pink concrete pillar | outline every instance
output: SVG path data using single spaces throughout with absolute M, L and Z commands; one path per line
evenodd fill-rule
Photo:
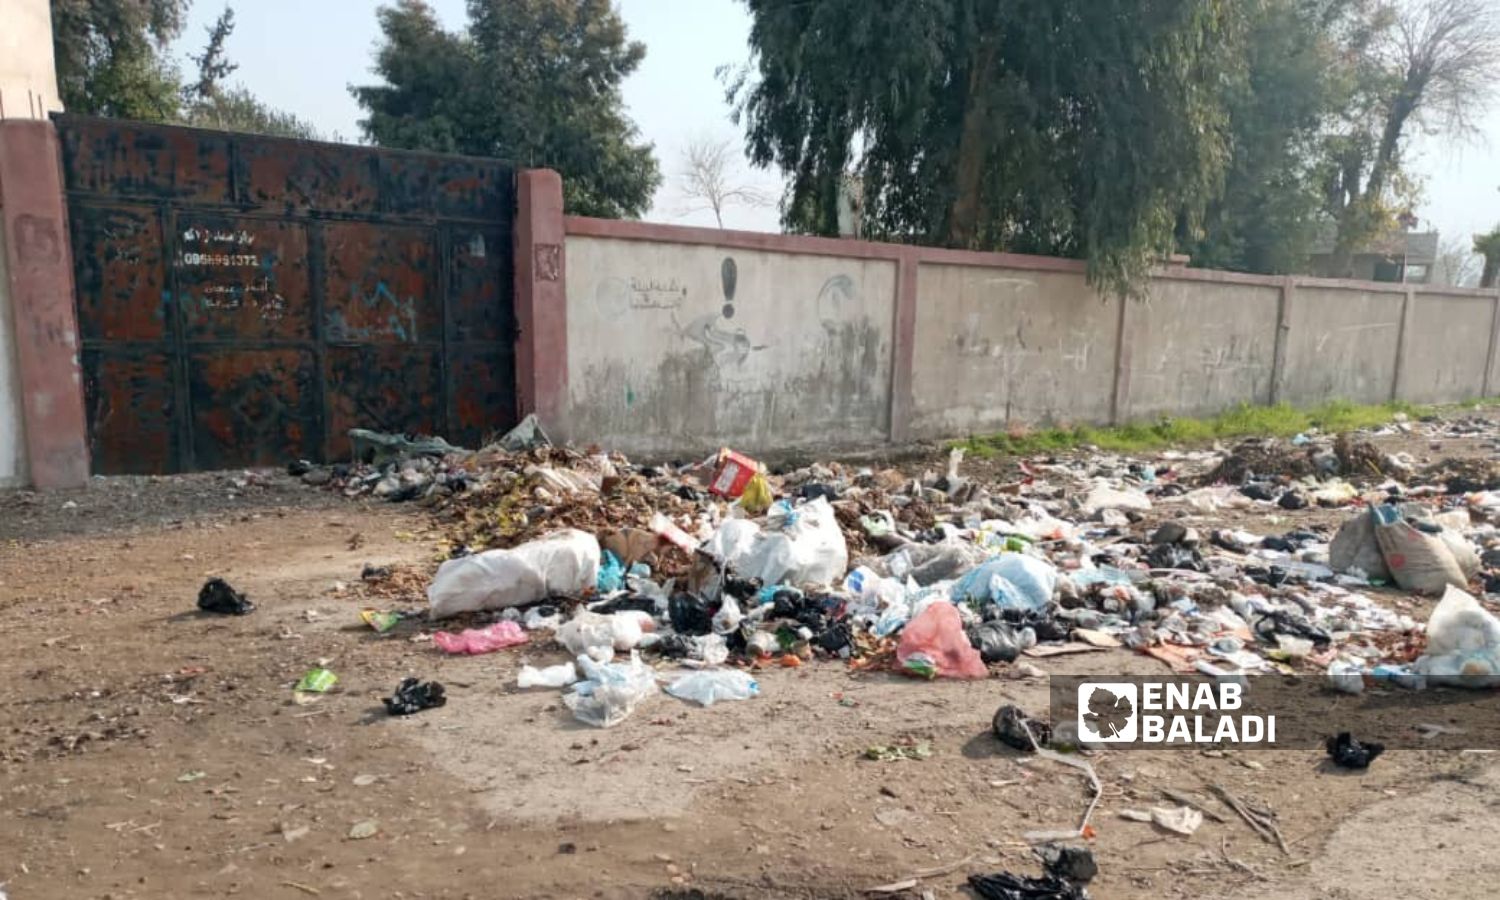
M 0 122 L 0 218 L 3 223 L 10 303 L 14 320 L 28 458 L 33 485 L 41 489 L 83 486 L 90 473 L 79 349 L 80 345 L 75 312 L 73 274 L 57 135 L 50 121 L 12 120 Z
M 517 215 L 515 223 L 515 310 L 519 333 L 516 348 L 518 403 L 521 416 L 535 412 L 548 432 L 555 437 L 567 437 L 565 416 L 568 389 L 565 254 L 562 183 L 557 171 L 544 170 L 521 170 L 517 182 Z

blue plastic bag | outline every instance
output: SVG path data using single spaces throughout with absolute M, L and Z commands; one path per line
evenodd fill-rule
M 952 597 L 957 602 L 968 602 L 980 605 L 993 602 L 1003 609 L 1042 611 L 1051 600 L 1057 579 L 1056 570 L 1046 562 L 1026 554 L 1006 553 L 987 561 L 969 572 L 955 583 L 952 590 Z
M 596 587 L 599 594 L 608 594 L 621 590 L 624 585 L 626 570 L 621 560 L 612 551 L 604 550 L 601 556 L 601 561 L 596 581 Z

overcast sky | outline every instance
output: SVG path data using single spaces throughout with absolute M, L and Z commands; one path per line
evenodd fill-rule
M 623 87 L 630 114 L 646 139 L 653 143 L 666 180 L 648 217 L 651 221 L 712 225 L 712 216 L 705 212 L 687 215 L 676 183 L 683 144 L 697 134 L 740 140 L 714 73 L 717 66 L 745 61 L 749 18 L 738 0 L 622 0 L 619 4 L 632 38 L 646 43 L 646 60 Z M 234 76 L 267 102 L 313 122 L 325 133 L 347 140 L 359 140 L 359 109 L 347 90 L 349 83 L 370 83 L 371 54 L 378 36 L 374 0 L 243 0 L 235 6 L 237 28 L 228 45 L 229 56 L 241 66 Z M 1481 121 L 1482 140 L 1472 145 L 1457 145 L 1449 139 L 1421 137 L 1412 146 L 1415 171 L 1426 178 L 1425 200 L 1418 210 L 1424 226 L 1438 228 L 1446 239 L 1487 230 L 1500 222 L 1500 104 L 1496 104 Z M 185 72 L 192 68 L 185 54 L 201 49 L 205 29 L 223 9 L 215 0 L 195 0 L 188 28 L 178 46 Z M 734 209 L 726 215 L 726 226 L 758 230 L 776 230 L 775 209 Z M 463 25 L 463 0 L 430 0 L 447 27 Z M 748 172 L 747 180 L 779 195 L 780 177 L 767 172 Z

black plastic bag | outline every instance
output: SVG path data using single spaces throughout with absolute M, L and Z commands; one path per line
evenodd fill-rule
M 1091 850 L 1084 846 L 1056 844 L 1046 844 L 1037 851 L 1048 874 L 1074 883 L 1086 883 L 1094 878 L 1098 873 L 1098 867 Z
M 1240 492 L 1251 499 L 1259 501 L 1271 501 L 1276 499 L 1275 488 L 1270 484 L 1258 482 L 1250 482 L 1240 487 Z
M 1352 769 L 1366 769 L 1386 748 L 1382 743 L 1372 742 L 1362 742 L 1354 738 L 1350 732 L 1342 732 L 1326 740 L 1327 753 L 1337 766 Z
M 970 887 L 984 900 L 1087 900 L 1087 892 L 1083 887 L 1054 876 L 1033 877 L 1004 872 L 987 875 L 971 875 L 968 880 Z
M 832 486 L 820 483 L 809 483 L 801 486 L 799 490 L 799 497 L 804 500 L 811 501 L 820 497 L 832 502 L 838 499 L 838 493 Z
M 637 595 L 626 594 L 590 607 L 590 611 L 602 615 L 606 615 L 624 611 L 638 611 L 655 615 L 656 610 L 656 602 L 653 598 Z
M 439 682 L 420 682 L 416 677 L 407 677 L 400 682 L 393 696 L 385 699 L 385 705 L 389 714 L 402 716 L 414 714 L 425 709 L 444 706 L 446 702 L 445 689 Z
M 672 596 L 669 601 L 669 617 L 673 628 L 677 633 L 687 635 L 705 635 L 711 632 L 713 612 L 705 601 L 695 595 L 687 593 L 679 593 Z
M 1292 613 L 1279 610 L 1272 610 L 1255 621 L 1254 630 L 1258 638 L 1267 643 L 1275 643 L 1277 634 L 1284 634 L 1309 640 L 1318 648 L 1326 647 L 1331 644 L 1332 638 L 1329 632 L 1314 625 L 1305 618 Z
M 1025 752 L 1030 752 L 1050 744 L 1052 736 L 1052 728 L 1047 723 L 1028 717 L 1019 707 L 1012 705 L 1004 705 L 998 709 L 992 720 L 992 730 L 998 740 L 1015 749 Z
M 1146 560 L 1152 568 L 1184 570 L 1202 572 L 1206 571 L 1206 567 L 1199 552 L 1194 548 L 1190 548 L 1177 544 L 1159 544 L 1151 548 L 1146 555 Z
M 221 578 L 212 578 L 202 586 L 196 603 L 200 610 L 216 614 L 245 615 L 253 611 L 256 606 L 242 593 L 237 591 Z
M 967 636 L 972 646 L 979 651 L 982 659 L 987 664 L 999 662 L 1013 662 L 1027 646 L 1034 644 L 1034 641 L 1027 641 L 1022 629 L 1001 621 L 996 620 L 984 622 L 968 629 Z

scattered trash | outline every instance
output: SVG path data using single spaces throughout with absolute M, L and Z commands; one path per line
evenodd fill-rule
M 202 779 L 206 777 L 207 773 L 203 771 L 196 770 L 183 773 L 176 780 L 180 783 L 191 783 Z
M 694 672 L 679 677 L 665 688 L 667 693 L 680 699 L 696 702 L 706 707 L 722 700 L 747 700 L 759 695 L 760 689 L 758 682 L 746 672 L 726 669 Z
M 1392 504 L 1373 508 L 1375 537 L 1391 575 L 1402 588 L 1416 593 L 1437 594 L 1449 586 L 1465 587 L 1466 580 L 1447 543 L 1439 536 L 1419 529 L 1406 519 L 1401 510 Z
M 1023 752 L 1032 752 L 1051 743 L 1052 737 L 1052 730 L 1050 725 L 1042 721 L 1028 717 L 1019 707 L 1012 705 L 1004 705 L 997 710 L 992 719 L 992 731 L 996 738 L 1006 745 Z
M 713 493 L 731 499 L 740 497 L 752 480 L 760 472 L 760 465 L 755 460 L 724 447 L 719 451 L 715 471 L 709 489 Z
M 417 677 L 407 677 L 402 680 L 392 696 L 385 699 L 384 703 L 389 714 L 395 716 L 407 716 L 430 708 L 443 707 L 447 701 L 443 685 L 435 681 L 422 683 Z
M 1151 821 L 1159 827 L 1180 835 L 1192 836 L 1203 823 L 1204 817 L 1202 811 L 1186 806 L 1174 808 L 1154 807 L 1150 810 Z
M 544 431 L 537 416 L 532 412 L 497 441 L 494 446 L 507 452 L 516 453 L 548 445 L 551 443 Z
M 320 667 L 309 670 L 294 686 L 294 692 L 305 694 L 309 693 L 318 694 L 326 693 L 334 687 L 338 680 L 337 675 L 329 669 Z
M 428 591 L 432 618 L 445 618 L 459 613 L 529 605 L 555 595 L 575 595 L 596 587 L 601 557 L 600 545 L 593 536 L 581 531 L 570 529 L 552 534 L 510 550 L 491 550 L 446 561 L 439 568 Z
M 574 663 L 570 662 L 539 669 L 529 665 L 523 666 L 518 675 L 517 686 L 522 689 L 537 687 L 562 688 L 570 685 L 577 681 L 579 677 Z
M 921 760 L 929 758 L 932 754 L 931 743 L 924 741 L 872 746 L 866 749 L 864 755 L 867 759 L 882 761 Z
M 403 618 L 399 613 L 367 609 L 361 611 L 360 616 L 363 621 L 379 634 L 387 634 L 397 626 Z
M 526 643 L 529 639 L 521 626 L 514 621 L 504 620 L 493 624 L 483 629 L 467 629 L 455 635 L 444 631 L 438 631 L 432 635 L 432 642 L 446 653 L 478 655 Z
M 1334 763 L 1340 767 L 1354 769 L 1366 769 L 1385 749 L 1384 744 L 1373 742 L 1361 742 L 1353 737 L 1350 732 L 1340 732 L 1335 736 L 1329 737 L 1326 742 L 1327 753 Z
M 926 678 L 985 678 L 988 671 L 978 651 L 974 649 L 964 631 L 958 611 L 950 602 L 938 601 L 931 604 L 902 630 L 896 657 L 905 673 Z
M 968 884 L 982 900 L 1087 900 L 1087 893 L 1083 886 L 1052 875 L 1037 877 L 1019 875 L 1005 872 L 986 875 L 982 874 L 969 875 Z
M 255 610 L 255 605 L 242 593 L 237 591 L 221 578 L 211 578 L 201 587 L 197 602 L 198 608 L 203 611 L 217 614 L 236 615 L 245 615 Z
M 1426 630 L 1427 640 L 1426 653 L 1416 661 L 1414 669 L 1431 683 L 1472 688 L 1493 687 L 1500 683 L 1500 620 L 1487 610 L 1470 594 L 1450 585 L 1429 619 Z
M 579 656 L 577 662 L 584 679 L 574 684 L 572 692 L 564 696 L 564 702 L 579 721 L 598 727 L 612 727 L 627 718 L 641 701 L 658 692 L 654 673 L 640 659 L 633 650 L 628 663 L 599 663 L 587 656 Z
M 1090 881 L 1097 875 L 1099 870 L 1091 850 L 1083 846 L 1056 844 L 1048 844 L 1035 849 L 1048 874 L 1072 883 L 1084 884 Z

